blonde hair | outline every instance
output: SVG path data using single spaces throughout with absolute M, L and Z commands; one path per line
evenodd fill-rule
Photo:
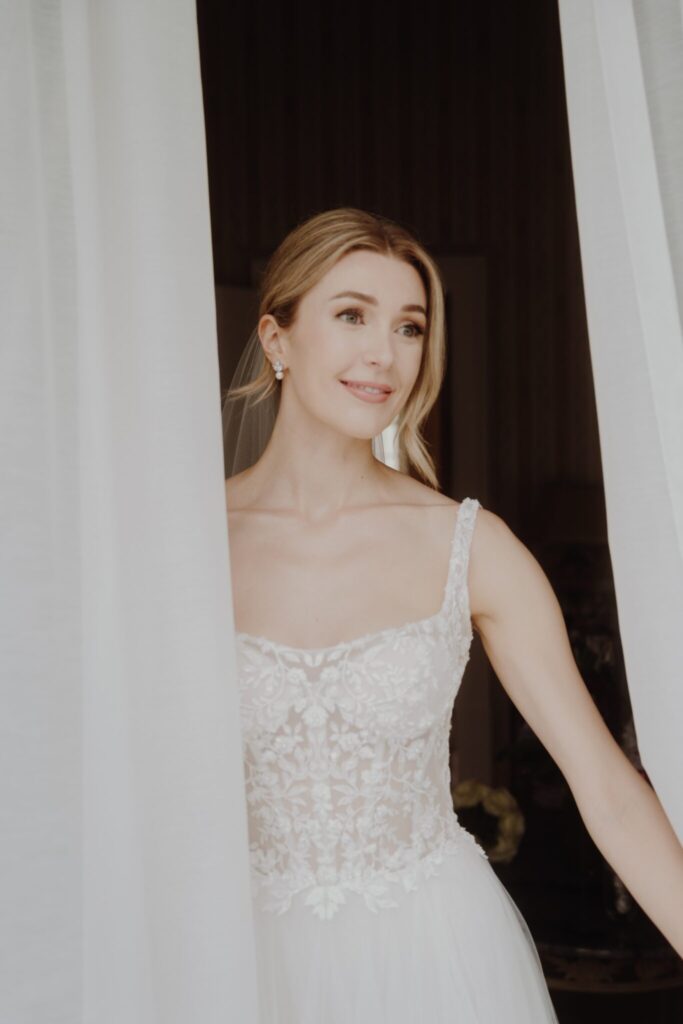
M 268 313 L 286 330 L 294 323 L 301 298 L 346 254 L 358 250 L 368 250 L 400 259 L 412 265 L 420 275 L 427 295 L 427 322 L 421 366 L 411 395 L 397 417 L 397 442 L 407 461 L 428 484 L 438 490 L 439 486 L 433 461 L 420 430 L 439 394 L 445 370 L 445 314 L 442 282 L 436 263 L 406 229 L 387 218 L 351 207 L 341 207 L 317 214 L 295 227 L 284 239 L 269 259 L 261 281 L 258 320 Z M 228 398 L 254 396 L 254 404 L 268 397 L 278 387 L 272 365 L 263 352 L 263 363 L 256 377 L 247 384 L 227 391 Z

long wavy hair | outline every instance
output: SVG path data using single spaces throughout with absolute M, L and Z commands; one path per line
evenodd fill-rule
M 295 321 L 299 304 L 305 294 L 345 255 L 355 250 L 368 250 L 400 259 L 412 265 L 420 275 L 427 295 L 427 324 L 421 364 L 413 390 L 396 418 L 396 441 L 408 464 L 433 488 L 439 489 L 434 463 L 420 430 L 438 396 L 444 378 L 446 333 L 443 287 L 438 267 L 426 251 L 408 231 L 390 219 L 352 207 L 341 207 L 316 214 L 295 227 L 283 240 L 268 261 L 260 284 L 258 320 L 269 313 L 284 330 L 290 328 Z M 225 391 L 226 398 L 252 397 L 253 405 L 269 396 L 278 386 L 272 365 L 263 352 L 263 362 L 257 375 L 248 384 Z

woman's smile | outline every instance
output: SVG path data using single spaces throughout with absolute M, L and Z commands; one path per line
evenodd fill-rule
M 387 385 L 373 384 L 369 382 L 351 381 L 340 381 L 350 393 L 364 402 L 381 403 L 387 400 L 394 391 Z

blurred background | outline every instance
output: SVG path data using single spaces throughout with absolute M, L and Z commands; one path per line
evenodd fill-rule
M 503 517 L 539 560 L 560 599 L 579 669 L 612 733 L 640 768 L 626 684 L 608 545 L 598 429 L 585 311 L 557 5 L 551 0 L 498 3 L 450 0 L 412 5 L 300 2 L 295 4 L 197 0 L 209 178 L 221 380 L 225 389 L 255 321 L 260 273 L 271 252 L 295 224 L 324 209 L 350 204 L 395 219 L 415 233 L 438 261 L 446 290 L 449 340 L 445 386 L 426 428 L 443 492 L 460 501 L 469 494 Z M 502 689 L 476 637 L 454 715 L 451 763 L 455 803 L 461 819 L 489 849 L 492 863 L 530 924 L 561 1022 L 670 1022 L 683 1020 L 683 977 L 680 960 L 631 899 L 590 839 L 564 779 Z

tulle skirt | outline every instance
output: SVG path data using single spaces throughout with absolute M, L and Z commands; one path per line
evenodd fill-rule
M 281 916 L 255 907 L 260 1024 L 547 1024 L 558 1024 L 534 943 L 522 914 L 486 859 L 466 843 L 455 855 L 447 855 L 433 876 L 422 880 L 415 891 L 396 890 L 397 906 L 373 912 L 353 893 L 332 918 L 320 920 L 299 897 Z

